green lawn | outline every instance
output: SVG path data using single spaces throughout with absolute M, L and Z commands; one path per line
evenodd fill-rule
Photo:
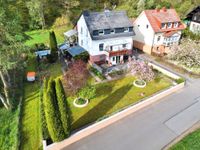
M 89 104 L 87 107 L 83 108 L 77 108 L 73 106 L 73 101 L 75 97 L 68 97 L 68 101 L 70 105 L 72 116 L 72 130 L 77 129 L 83 126 L 93 122 L 106 115 L 108 115 L 117 111 L 129 105 L 137 102 L 142 99 L 141 93 L 144 92 L 146 97 L 151 95 L 170 86 L 171 84 L 171 80 L 165 77 L 153 81 L 147 84 L 148 85 L 144 88 L 138 88 L 133 86 L 134 77 L 129 76 L 121 79 L 104 83 L 95 85 L 97 93 L 95 98 L 90 100 Z
M 65 25 L 65 26 L 58 27 L 53 29 L 45 30 L 39 30 L 29 31 L 25 33 L 31 38 L 24 43 L 29 46 L 33 45 L 37 43 L 43 43 L 47 45 L 49 45 L 49 32 L 50 30 L 54 30 L 54 32 L 55 32 L 58 44 L 61 43 L 65 42 L 64 41 L 64 37 L 63 33 L 69 30 L 70 28 L 71 30 L 71 26 L 69 26 Z
M 170 150 L 200 150 L 200 129 L 197 130 L 191 133 L 185 137 L 179 142 L 170 148 Z
M 0 111 L 0 143 L 0 149 L 3 150 L 14 150 L 18 148 L 18 126 L 19 122 L 18 121 L 19 111 L 18 109 L 14 111 L 9 111 L 3 108 L 1 108 Z
M 24 150 L 36 150 L 41 149 L 42 143 L 41 125 L 40 122 L 40 108 L 39 93 L 41 85 L 40 85 L 39 81 L 34 82 L 36 83 L 30 83 L 26 82 L 24 86 L 24 99 L 23 103 L 22 120 L 22 130 L 21 145 L 21 149 Z M 61 67 L 59 63 L 55 63 L 57 64 L 52 64 L 48 67 L 45 69 L 48 70 L 50 72 L 51 76 L 52 76 L 56 77 L 61 75 L 62 74 L 61 69 Z M 31 59 L 28 64 L 27 72 L 28 71 L 35 71 L 36 69 L 35 64 L 35 59 Z

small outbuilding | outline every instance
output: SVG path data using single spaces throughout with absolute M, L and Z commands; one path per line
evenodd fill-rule
M 51 52 L 50 50 L 42 50 L 35 52 L 36 56 L 39 56 L 41 60 L 42 57 L 43 59 L 43 57 L 48 55 L 52 53 Z
M 27 75 L 27 81 L 31 82 L 35 81 L 36 73 L 34 72 L 28 72 Z

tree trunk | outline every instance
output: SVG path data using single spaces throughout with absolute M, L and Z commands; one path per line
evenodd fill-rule
M 1 100 L 3 104 L 6 109 L 9 109 L 9 107 L 6 102 L 5 99 L 1 94 L 0 92 L 0 100 Z
M 0 77 L 3 83 L 4 89 L 4 91 L 6 99 L 8 106 L 11 106 L 10 102 L 9 91 L 9 85 L 5 78 L 5 77 L 2 71 L 0 71 Z

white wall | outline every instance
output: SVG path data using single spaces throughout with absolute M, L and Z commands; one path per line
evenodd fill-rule
M 200 24 L 192 21 L 190 24 L 190 30 L 195 33 L 199 33 L 200 35 Z
M 99 51 L 99 44 L 104 44 L 104 49 L 113 45 L 113 51 L 118 51 L 116 50 L 122 49 L 122 44 L 127 44 L 127 49 L 132 49 L 133 41 L 132 37 L 123 37 L 115 38 L 100 40 L 92 40 L 88 29 L 84 18 L 82 14 L 77 24 L 78 34 L 78 42 L 80 46 L 81 46 L 88 51 L 90 55 L 96 55 L 105 54 L 105 52 L 103 51 Z M 81 32 L 81 27 L 83 30 L 82 34 Z
M 135 35 L 133 39 L 140 42 L 144 43 L 150 46 L 152 46 L 154 37 L 154 32 L 144 12 L 144 10 L 139 16 L 134 23 L 134 30 L 136 35 Z M 148 24 L 148 29 L 147 27 Z
M 123 49 L 122 46 L 122 44 L 127 44 L 126 50 L 127 49 L 132 49 L 133 41 L 132 37 L 121 37 L 119 38 L 106 39 L 102 40 L 93 40 L 91 45 L 92 47 L 91 46 L 92 50 L 90 52 L 91 55 L 96 55 L 105 54 L 105 52 L 103 51 L 99 51 L 99 44 L 103 44 L 102 43 L 104 44 L 104 49 L 108 48 L 109 51 L 110 46 L 113 46 L 113 51 L 118 51 L 119 49 Z
M 154 42 L 154 44 L 152 45 L 157 46 L 164 44 L 164 42 L 166 47 L 168 42 L 169 44 L 170 42 L 170 46 L 172 43 L 178 43 L 180 39 L 181 35 L 181 31 L 178 31 L 178 32 L 169 37 L 168 38 L 164 37 L 164 33 L 156 33 L 155 36 L 153 44 Z M 160 39 L 158 42 L 158 38 L 160 35 Z
M 79 20 L 77 24 L 78 34 L 78 44 L 88 51 L 90 54 L 91 46 L 91 42 L 92 44 L 91 39 L 91 37 L 88 29 L 83 15 L 82 15 Z M 81 27 L 82 29 L 83 32 L 81 34 Z

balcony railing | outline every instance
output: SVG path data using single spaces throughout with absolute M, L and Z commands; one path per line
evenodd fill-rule
M 110 57 L 115 56 L 125 55 L 129 55 L 133 52 L 131 50 L 125 49 L 121 49 L 123 50 L 113 51 L 105 50 L 105 54 Z

